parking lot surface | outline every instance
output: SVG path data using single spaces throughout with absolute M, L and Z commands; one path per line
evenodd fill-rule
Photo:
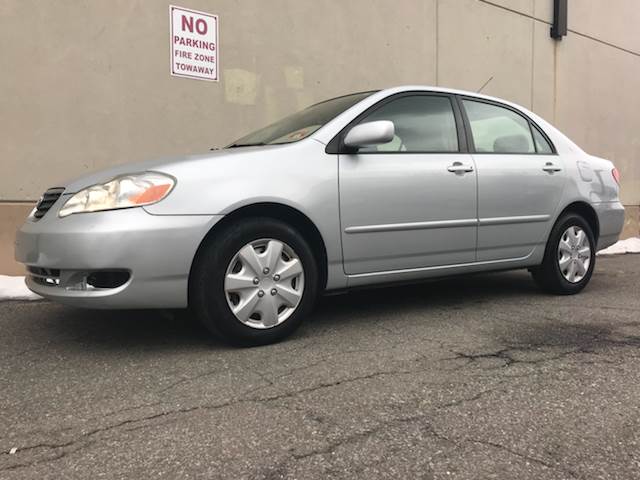
M 0 479 L 63 478 L 299 478 L 420 478 L 617 479 L 640 478 L 640 256 L 600 257 L 593 280 L 584 294 L 556 298 L 539 292 L 526 272 L 507 272 L 449 279 L 416 285 L 356 292 L 322 299 L 315 314 L 291 339 L 277 345 L 251 349 L 233 349 L 211 340 L 203 329 L 178 315 L 165 312 L 100 312 L 77 310 L 46 302 L 0 303 Z

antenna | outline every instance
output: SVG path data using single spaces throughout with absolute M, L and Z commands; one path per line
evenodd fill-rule
M 477 92 L 477 93 L 481 93 L 488 84 L 492 81 L 494 77 L 492 75 L 482 86 Z

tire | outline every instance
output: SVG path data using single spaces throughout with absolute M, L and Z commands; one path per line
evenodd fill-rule
M 225 227 L 208 238 L 196 255 L 189 283 L 189 304 L 198 319 L 212 333 L 228 343 L 238 346 L 258 346 L 277 342 L 292 334 L 312 310 L 318 294 L 318 269 L 316 260 L 307 242 L 299 232 L 282 221 L 268 218 L 246 218 Z M 302 274 L 296 274 L 301 266 Z M 278 255 L 280 243 L 282 253 Z
M 566 213 L 560 217 L 552 229 L 545 251 L 543 262 L 540 266 L 530 270 L 534 280 L 541 289 L 549 293 L 560 295 L 569 295 L 576 294 L 583 290 L 590 281 L 595 265 L 596 258 L 595 253 L 595 238 L 591 226 L 583 217 L 575 213 Z M 586 258 L 588 253 L 588 262 L 585 266 Z

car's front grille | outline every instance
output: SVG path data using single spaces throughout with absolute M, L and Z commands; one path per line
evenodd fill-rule
M 57 188 L 51 188 L 47 190 L 37 204 L 35 211 L 33 216 L 37 219 L 42 218 L 64 192 L 64 188 L 55 187 Z

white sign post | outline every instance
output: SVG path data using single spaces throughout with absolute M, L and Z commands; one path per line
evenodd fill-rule
M 171 56 L 171 75 L 210 81 L 218 81 L 218 66 L 219 62 L 218 39 L 218 16 L 175 6 L 170 6 Z

